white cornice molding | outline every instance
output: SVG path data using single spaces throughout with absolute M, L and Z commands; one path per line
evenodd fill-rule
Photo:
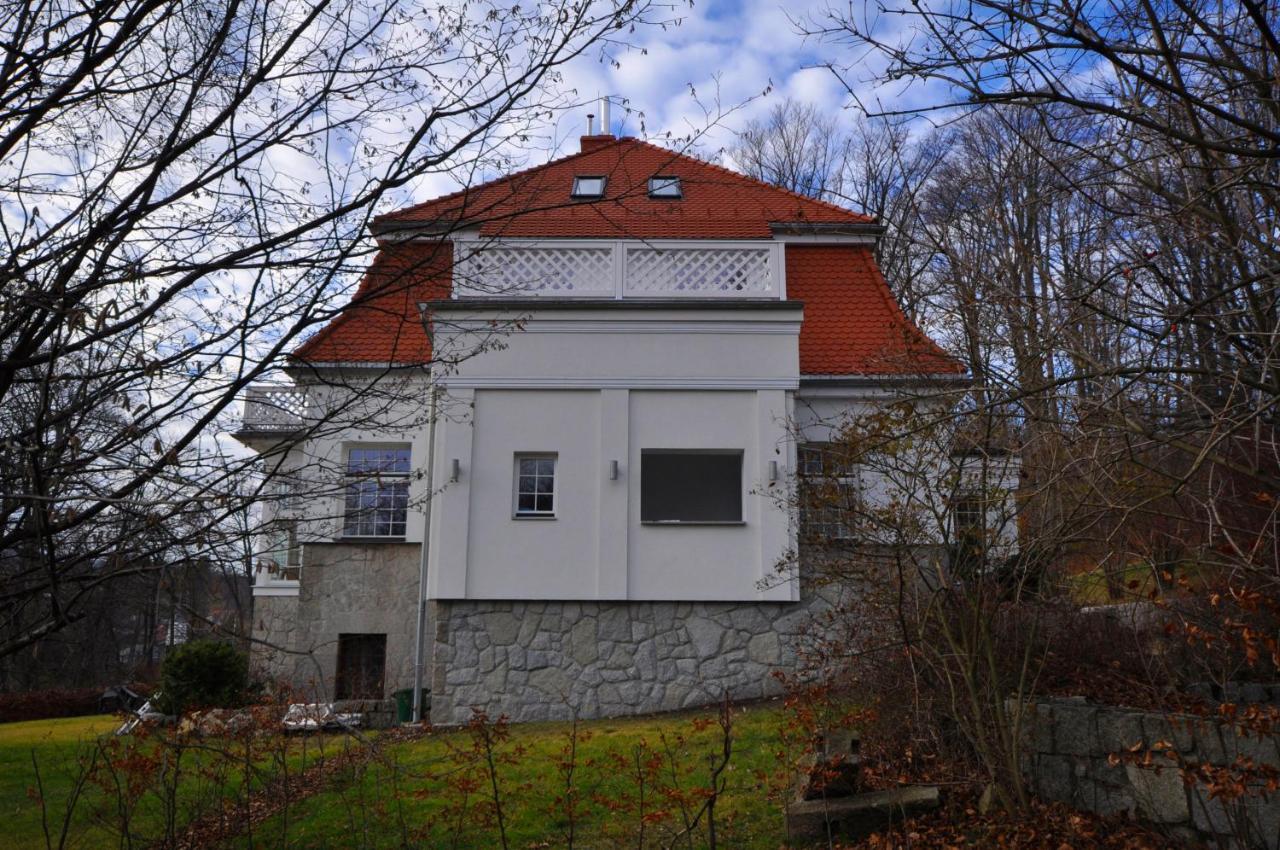
M 793 320 L 725 321 L 708 321 L 688 322 L 676 320 L 574 320 L 570 319 L 544 320 L 533 318 L 520 323 L 520 319 L 512 319 L 511 324 L 520 326 L 511 328 L 510 333 L 533 334 L 546 333 L 569 334 L 711 334 L 780 335 L 799 336 L 801 323 Z M 492 321 L 464 319 L 447 323 L 448 329 L 464 333 L 502 333 L 502 328 L 495 328 Z
M 441 376 L 438 384 L 447 389 L 658 389 L 733 390 L 795 390 L 800 383 L 797 377 L 614 377 L 610 376 L 562 377 L 462 376 Z
M 812 234 L 803 234 L 779 233 L 774 236 L 775 241 L 790 244 L 857 245 L 875 246 L 878 238 L 874 235 Z

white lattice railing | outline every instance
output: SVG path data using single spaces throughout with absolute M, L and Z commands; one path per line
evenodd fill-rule
M 307 406 L 306 393 L 293 387 L 259 386 L 246 387 L 244 403 L 243 429 L 247 431 L 288 431 L 300 428 L 304 424 Z
M 772 242 L 656 241 L 595 241 L 485 242 L 460 240 L 455 242 L 454 297 L 554 296 L 559 297 L 666 298 L 670 297 L 785 298 L 783 244 Z

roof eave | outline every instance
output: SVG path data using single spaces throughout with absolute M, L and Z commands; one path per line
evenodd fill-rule
M 779 221 L 770 223 L 771 230 L 778 235 L 844 236 L 879 237 L 886 231 L 886 226 L 873 222 L 826 222 L 804 221 Z

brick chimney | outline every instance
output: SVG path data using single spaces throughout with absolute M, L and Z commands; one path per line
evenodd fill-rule
M 596 135 L 585 135 L 580 138 L 580 150 L 585 153 L 599 149 L 615 141 L 616 137 L 611 134 L 598 134 Z

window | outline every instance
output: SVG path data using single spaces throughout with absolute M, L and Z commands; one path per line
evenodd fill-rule
M 557 456 L 553 454 L 517 454 L 515 465 L 515 504 L 514 517 L 519 518 L 550 518 L 555 516 L 555 473 Z
M 799 486 L 798 491 L 802 535 L 810 542 L 821 543 L 855 538 L 856 520 L 861 501 L 861 488 L 856 466 L 843 450 L 828 443 L 810 443 L 799 446 L 798 459 Z
M 339 634 L 335 690 L 335 700 L 360 699 L 383 699 L 384 693 L 386 634 Z
M 672 176 L 656 176 L 650 178 L 648 182 L 648 195 L 652 198 L 678 199 L 682 197 L 680 178 Z
M 278 580 L 295 581 L 299 578 L 302 550 L 298 540 L 297 523 L 291 520 L 278 520 L 270 524 L 265 535 L 266 550 L 258 555 L 256 567 L 258 572 L 264 572 L 270 577 Z
M 410 449 L 406 447 L 353 447 L 348 450 L 346 474 L 344 524 L 343 535 L 349 537 L 404 537 L 406 529 L 410 464 Z
M 981 498 L 971 493 L 957 497 L 952 505 L 952 567 L 956 574 L 962 577 L 970 576 L 980 568 L 985 560 L 987 543 L 986 508 Z
M 641 452 L 641 521 L 645 523 L 742 523 L 742 471 L 743 453 L 738 450 L 646 450 Z
M 605 176 L 574 176 L 571 196 L 577 198 L 596 198 L 603 197 L 607 180 Z

